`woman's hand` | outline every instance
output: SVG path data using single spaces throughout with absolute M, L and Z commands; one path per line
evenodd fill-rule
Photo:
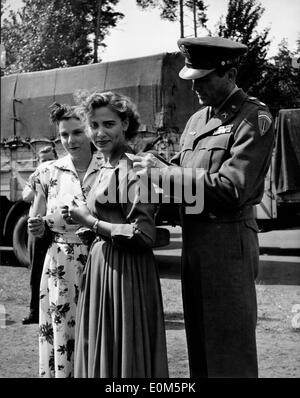
M 84 227 L 80 227 L 75 233 L 81 240 L 86 246 L 91 246 L 91 245 L 94 240 L 96 236 L 95 231 L 94 233 L 91 229 Z
M 88 228 L 90 228 L 93 223 L 95 219 L 90 212 L 89 208 L 84 204 L 79 206 L 78 207 L 74 201 L 72 206 L 69 209 L 69 215 L 72 219 L 75 222 Z
M 29 233 L 36 237 L 41 237 L 44 235 L 45 231 L 45 222 L 39 215 L 36 217 L 30 217 L 27 222 L 28 228 Z
M 62 217 L 67 224 L 75 224 L 75 222 L 72 218 L 70 214 L 69 207 L 70 206 L 65 205 L 64 206 L 60 206 L 61 213 Z

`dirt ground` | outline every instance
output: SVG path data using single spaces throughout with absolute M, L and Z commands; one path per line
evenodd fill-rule
M 257 288 L 258 302 L 258 319 L 257 336 L 259 363 L 260 378 L 300 378 L 300 287 L 293 285 L 266 285 L 258 284 Z M 22 325 L 21 320 L 28 313 L 29 295 L 29 281 L 30 271 L 25 268 L 1 265 L 0 270 L 0 378 L 38 378 L 38 325 Z M 189 377 L 182 308 L 180 280 L 163 278 L 161 280 L 165 313 L 170 374 L 172 378 L 184 378 Z

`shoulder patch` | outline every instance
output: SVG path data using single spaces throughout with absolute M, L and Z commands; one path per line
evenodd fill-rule
M 258 123 L 260 135 L 263 136 L 269 129 L 272 123 L 272 119 L 270 114 L 264 111 L 258 111 Z

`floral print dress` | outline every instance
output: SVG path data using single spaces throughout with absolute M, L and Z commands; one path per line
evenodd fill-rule
M 53 242 L 49 248 L 45 258 L 40 287 L 39 366 L 39 373 L 41 377 L 55 377 L 60 378 L 73 377 L 74 361 L 74 340 L 76 319 L 75 319 L 79 285 L 81 276 L 88 254 L 88 249 L 75 233 L 80 226 L 66 224 L 60 214 L 59 207 L 63 205 L 70 205 L 74 197 L 77 202 L 85 201 L 98 174 L 100 158 L 94 155 L 83 180 L 81 184 L 70 156 L 68 155 L 47 166 L 41 168 L 36 178 L 37 190 L 45 195 L 47 206 L 46 220 L 54 236 Z

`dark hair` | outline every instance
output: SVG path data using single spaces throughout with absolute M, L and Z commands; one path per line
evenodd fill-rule
M 50 111 L 49 117 L 52 124 L 58 123 L 63 120 L 67 120 L 73 118 L 79 121 L 81 121 L 85 123 L 85 118 L 83 114 L 83 110 L 81 106 L 72 106 L 65 104 L 60 104 L 56 102 L 55 102 L 49 107 Z M 91 150 L 94 154 L 97 150 L 96 146 L 91 142 Z
M 60 104 L 56 102 L 55 102 L 48 108 L 50 109 L 49 118 L 51 123 L 53 124 L 57 123 L 57 124 L 62 120 L 66 120 L 72 118 L 74 118 L 81 121 L 80 108 L 76 106 L 72 106 L 65 104 Z
M 49 145 L 47 146 L 43 147 L 37 152 L 39 153 L 37 154 L 48 153 L 52 152 L 56 160 L 58 157 L 58 156 L 56 151 L 54 147 Z
M 139 115 L 135 105 L 130 98 L 125 96 L 121 94 L 110 92 L 94 92 L 85 99 L 81 105 L 83 111 L 87 116 L 87 118 L 91 117 L 96 109 L 107 106 L 111 108 L 119 116 L 122 121 L 127 120 L 129 124 L 127 130 L 125 133 L 126 140 L 132 138 L 137 132 L 140 124 L 139 119 Z

